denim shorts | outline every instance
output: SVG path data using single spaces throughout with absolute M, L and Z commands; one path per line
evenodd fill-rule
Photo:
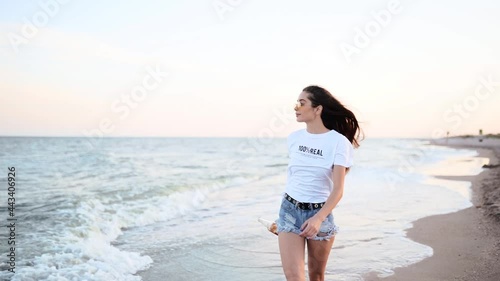
M 305 221 L 313 216 L 318 213 L 320 209 L 312 210 L 303 210 L 294 205 L 283 197 L 279 213 L 279 217 L 276 221 L 278 228 L 278 233 L 283 232 L 291 232 L 296 234 L 300 234 L 302 232 L 300 228 Z M 322 241 L 323 240 L 328 240 L 338 232 L 339 228 L 335 225 L 333 215 L 330 213 L 321 224 L 319 232 L 315 237 L 307 239 Z

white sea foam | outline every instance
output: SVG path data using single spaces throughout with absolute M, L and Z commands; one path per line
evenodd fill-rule
M 154 262 L 149 256 L 129 251 L 120 250 L 111 243 L 122 233 L 123 228 L 138 227 L 173 218 L 184 214 L 198 208 L 210 193 L 227 187 L 247 182 L 253 179 L 237 178 L 227 181 L 215 182 L 204 188 L 188 189 L 163 196 L 154 196 L 132 201 L 123 201 L 116 197 L 112 198 L 106 197 L 100 198 L 99 193 L 93 198 L 79 203 L 70 220 L 54 226 L 53 232 L 57 233 L 57 237 L 51 236 L 52 248 L 47 253 L 37 256 L 30 262 L 31 266 L 19 266 L 15 275 L 5 272 L 0 273 L 0 278 L 9 278 L 13 281 L 40 280 L 114 280 L 137 281 L 142 279 L 138 276 L 134 275 L 137 271 L 146 269 Z M 69 210 L 60 210 L 61 215 Z

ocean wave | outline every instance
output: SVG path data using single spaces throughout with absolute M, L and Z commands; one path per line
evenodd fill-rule
M 56 217 L 50 219 L 65 218 L 56 222 L 46 237 L 37 237 L 44 240 L 51 248 L 40 249 L 43 254 L 36 256 L 22 265 L 18 265 L 15 276 L 6 271 L 0 272 L 0 278 L 16 281 L 37 280 L 76 280 L 137 281 L 142 279 L 135 275 L 138 271 L 149 268 L 153 262 L 152 257 L 135 252 L 120 250 L 113 243 L 122 233 L 123 229 L 148 225 L 156 222 L 165 221 L 182 215 L 198 208 L 208 195 L 217 190 L 249 182 L 253 179 L 237 177 L 230 180 L 226 179 L 222 181 L 214 182 L 209 186 L 178 191 L 165 196 L 154 195 L 150 197 L 136 200 L 115 200 L 102 194 L 97 194 L 93 197 L 79 202 L 75 210 L 67 209 L 56 210 Z M 2 269 L 7 265 L 1 264 Z

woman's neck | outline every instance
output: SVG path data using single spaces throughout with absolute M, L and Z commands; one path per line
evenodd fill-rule
M 312 134 L 320 134 L 325 133 L 330 131 L 329 129 L 324 126 L 323 122 L 309 122 L 311 123 L 306 123 L 307 127 L 306 128 L 307 132 L 311 133 Z

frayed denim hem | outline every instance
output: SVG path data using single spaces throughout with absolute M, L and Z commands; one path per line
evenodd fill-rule
M 295 228 L 285 227 L 280 227 L 278 224 L 278 231 L 277 229 L 278 234 L 282 232 L 286 232 L 293 233 L 298 235 L 302 232 L 296 230 Z
M 318 232 L 325 235 L 321 236 L 316 235 L 315 237 L 311 238 L 305 238 L 309 240 L 320 241 L 328 241 L 333 237 L 339 232 L 339 227 L 335 225 L 327 232 Z M 283 227 L 278 224 L 277 234 L 278 232 L 278 234 L 282 232 L 294 233 L 295 234 L 300 235 L 301 231 L 299 231 L 295 228 L 289 227 Z
M 315 237 L 311 238 L 307 238 L 308 240 L 321 241 L 328 241 L 338 233 L 339 229 L 339 227 L 335 225 L 327 232 L 320 232 L 317 234 L 325 234 L 327 235 L 320 236 L 316 235 Z

